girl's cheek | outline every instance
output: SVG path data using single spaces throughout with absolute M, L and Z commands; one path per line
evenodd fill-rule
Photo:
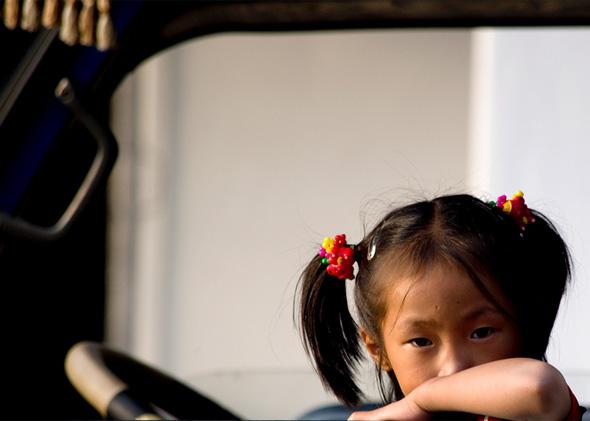
M 398 353 L 397 358 L 390 359 L 394 372 L 402 390 L 406 396 L 413 390 L 421 384 L 437 375 L 433 369 L 432 362 L 426 353 L 414 350 L 403 349 Z

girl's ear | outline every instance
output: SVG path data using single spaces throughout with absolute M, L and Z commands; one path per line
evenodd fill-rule
M 373 360 L 382 370 L 386 371 L 390 371 L 391 367 L 386 356 L 383 354 L 381 349 L 378 343 L 362 328 L 360 330 L 360 334 L 366 347 L 369 354 Z

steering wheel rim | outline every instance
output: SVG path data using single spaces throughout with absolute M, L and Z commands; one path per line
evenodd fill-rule
M 135 419 L 163 419 L 158 413 L 157 407 L 179 419 L 211 419 L 236 420 L 240 418 L 203 395 L 170 376 L 131 357 L 97 342 L 84 341 L 76 344 L 68 351 L 65 361 L 66 375 L 76 390 L 105 418 L 122 420 Z

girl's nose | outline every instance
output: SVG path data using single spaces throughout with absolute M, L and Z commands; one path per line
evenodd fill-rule
M 448 350 L 444 355 L 439 369 L 439 376 L 447 376 L 458 372 L 464 370 L 473 366 L 473 363 L 467 352 L 459 347 L 457 347 Z

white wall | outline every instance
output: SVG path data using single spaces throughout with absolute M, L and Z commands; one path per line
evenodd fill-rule
M 361 234 L 364 220 L 373 223 L 391 201 L 403 202 L 423 196 L 464 190 L 466 184 L 470 34 L 466 31 L 383 31 L 213 36 L 189 43 L 152 59 L 126 81 L 115 101 L 114 125 L 123 144 L 121 158 L 113 178 L 113 231 L 117 234 L 111 258 L 110 341 L 148 361 L 200 386 L 248 418 L 294 418 L 314 404 L 328 400 L 310 367 L 292 323 L 292 299 L 298 275 L 324 236 L 346 231 L 353 243 Z
M 571 247 L 576 267 L 575 278 L 559 317 L 549 351 L 549 360 L 561 369 L 580 400 L 590 402 L 590 362 L 584 357 L 589 346 L 585 304 L 590 302 L 585 239 L 590 230 L 585 211 L 588 188 L 584 174 L 590 120 L 585 112 L 590 86 L 587 77 L 590 61 L 584 52 L 590 36 L 588 30 L 503 30 L 461 31 L 384 31 L 214 36 L 192 42 L 153 58 L 124 83 L 117 97 L 114 125 L 123 149 L 110 187 L 116 206 L 112 212 L 112 251 L 110 257 L 109 336 L 112 343 L 199 386 L 249 418 L 295 417 L 311 405 L 328 400 L 307 361 L 291 322 L 292 297 L 298 273 L 323 236 L 346 231 L 353 242 L 362 232 L 362 218 L 372 223 L 388 202 L 468 189 L 486 198 L 523 188 L 530 203 L 557 222 Z
M 590 297 L 588 245 L 590 234 L 590 221 L 587 210 L 590 199 L 590 187 L 586 172 L 588 167 L 587 158 L 590 154 L 590 115 L 588 111 L 590 104 L 590 56 L 586 53 L 590 40 L 590 29 L 505 29 L 501 30 L 480 30 L 474 35 L 473 52 L 472 117 L 470 159 L 470 184 L 482 194 L 493 197 L 492 192 L 505 192 L 509 195 L 517 189 L 523 189 L 530 205 L 540 210 L 557 223 L 572 251 L 576 275 L 561 308 L 548 351 L 548 359 L 561 370 L 579 399 L 586 403 L 590 402 L 590 337 L 587 325 Z

